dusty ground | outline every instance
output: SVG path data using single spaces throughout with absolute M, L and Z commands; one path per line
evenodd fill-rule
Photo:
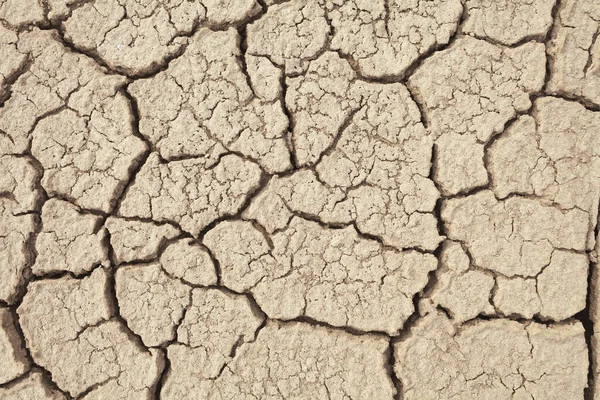
M 495 399 L 600 399 L 595 331 L 600 325 L 600 285 L 596 285 L 597 225 L 600 196 L 600 1 L 591 0 L 0 0 L 0 399 Z

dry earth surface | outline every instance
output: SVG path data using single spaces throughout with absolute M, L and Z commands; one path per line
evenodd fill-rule
M 600 1 L 589 0 L 0 0 L 0 400 L 88 399 L 481 399 L 556 400 L 600 399 L 600 276 L 598 272 L 598 212 L 600 200 Z

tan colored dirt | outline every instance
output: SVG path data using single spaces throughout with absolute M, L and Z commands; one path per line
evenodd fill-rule
M 600 239 L 600 2 L 589 0 L 0 0 L 0 400 L 203 399 L 505 400 L 600 399 Z

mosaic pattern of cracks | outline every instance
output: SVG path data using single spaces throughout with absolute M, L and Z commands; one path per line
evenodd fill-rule
M 597 227 L 600 198 L 600 1 L 589 0 L 0 0 L 0 400 L 132 399 L 323 399 L 414 400 L 475 399 L 559 400 L 600 399 L 599 347 L 593 329 L 600 329 Z

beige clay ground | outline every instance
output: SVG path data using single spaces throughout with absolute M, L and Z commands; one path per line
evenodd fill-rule
M 600 399 L 600 291 L 598 219 L 600 200 L 600 1 L 591 0 L 0 0 L 0 400 L 89 399 L 368 399 L 484 399 L 553 400 Z

